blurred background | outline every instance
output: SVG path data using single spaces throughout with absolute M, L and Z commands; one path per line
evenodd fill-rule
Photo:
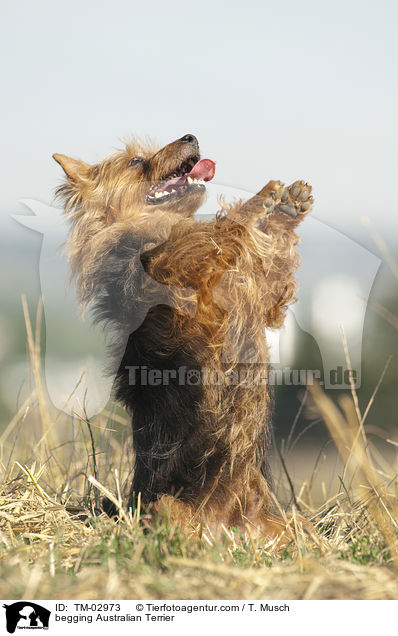
M 44 241 L 55 252 L 59 235 L 47 231 L 49 224 L 19 223 L 14 215 L 33 215 L 38 203 L 54 206 L 53 194 L 63 175 L 51 156 L 56 151 L 94 163 L 122 145 L 122 140 L 134 135 L 152 137 L 162 145 L 189 132 L 199 137 L 202 154 L 217 161 L 217 173 L 204 214 L 216 211 L 210 207 L 218 194 L 254 193 L 272 177 L 289 183 L 301 177 L 312 184 L 315 201 L 312 219 L 303 229 L 300 303 L 290 312 L 288 334 L 281 338 L 279 368 L 323 370 L 328 361 L 345 363 L 339 324 L 341 318 L 359 380 L 358 399 L 363 412 L 384 370 L 383 380 L 367 417 L 368 433 L 397 441 L 398 267 L 393 263 L 398 247 L 396 190 L 398 86 L 397 74 L 398 44 L 396 36 L 398 5 L 393 1 L 309 1 L 252 2 L 150 3 L 117 0 L 58 3 L 2 0 L 1 7 L 2 89 L 1 114 L 2 130 L 0 224 L 0 433 L 30 392 L 26 353 L 26 331 L 20 296 L 25 295 L 33 315 L 41 292 L 40 256 Z M 56 380 L 78 367 L 87 350 L 103 356 L 102 334 L 82 329 L 78 311 L 65 312 L 65 303 L 53 301 L 65 292 L 64 273 L 46 264 L 52 274 L 47 293 L 52 298 L 51 319 L 45 314 L 46 328 L 51 330 L 51 352 L 43 331 L 42 350 Z M 284 445 L 294 422 L 295 436 L 301 435 L 296 448 L 318 446 L 327 439 L 326 430 L 311 409 L 304 387 L 284 383 L 276 388 L 275 432 L 278 443 Z M 397 447 L 385 443 L 382 449 L 387 458 Z M 346 389 L 328 389 L 333 396 Z M 21 200 L 34 201 L 27 207 Z

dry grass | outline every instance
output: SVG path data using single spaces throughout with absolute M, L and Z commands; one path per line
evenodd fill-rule
M 242 534 L 225 529 L 222 539 L 217 541 L 207 534 L 188 536 L 165 520 L 149 523 L 137 504 L 134 514 L 123 509 L 124 486 L 130 478 L 129 422 L 123 413 L 105 412 L 90 423 L 82 413 L 70 418 L 56 411 L 46 402 L 40 367 L 40 306 L 36 320 L 36 331 L 32 329 L 27 307 L 24 302 L 32 376 L 32 393 L 0 437 L 0 465 L 3 485 L 0 492 L 0 594 L 2 598 L 23 599 L 126 599 L 130 598 L 197 599 L 398 599 L 397 468 L 376 460 L 366 429 L 366 417 L 377 394 L 377 389 L 362 415 L 354 388 L 351 395 L 341 395 L 338 406 L 316 386 L 310 390 L 313 405 L 324 420 L 344 463 L 337 491 L 320 505 L 312 504 L 314 480 L 309 479 L 301 487 L 291 479 L 282 455 L 288 487 L 293 490 L 295 505 L 311 518 L 316 529 L 316 537 L 303 536 L 294 523 L 295 507 L 293 511 L 292 538 L 287 548 L 277 550 L 272 543 L 253 539 L 250 533 Z M 116 524 L 98 512 L 98 500 L 105 487 L 121 509 L 121 521 Z

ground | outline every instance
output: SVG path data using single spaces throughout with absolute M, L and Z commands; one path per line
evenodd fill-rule
M 46 401 L 41 376 L 37 343 L 28 321 L 28 339 L 35 389 L 0 436 L 0 468 L 2 475 L 0 494 L 0 597 L 7 599 L 398 599 L 398 526 L 397 467 L 384 462 L 382 470 L 378 464 L 367 435 L 365 419 L 377 391 L 361 415 L 354 389 L 333 402 L 318 386 L 309 387 L 312 406 L 324 420 L 341 459 L 335 491 L 327 494 L 315 467 L 308 466 L 306 481 L 299 483 L 289 475 L 289 462 L 281 455 L 284 479 L 277 479 L 276 491 L 287 494 L 294 505 L 290 507 L 290 529 L 284 544 L 255 537 L 249 526 L 246 532 L 225 529 L 217 539 L 199 525 L 191 534 L 183 533 L 166 519 L 152 519 L 142 511 L 138 500 L 132 513 L 123 508 L 124 485 L 130 482 L 130 425 L 126 414 L 116 409 L 105 411 L 92 423 L 77 413 L 71 418 L 54 410 Z M 121 508 L 118 524 L 99 512 L 98 505 L 104 493 Z M 303 514 L 312 521 L 314 532 L 304 534 L 298 529 L 297 514 Z

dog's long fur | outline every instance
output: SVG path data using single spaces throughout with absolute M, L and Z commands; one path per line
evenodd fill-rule
M 132 414 L 135 465 L 130 504 L 139 491 L 144 502 L 159 510 L 166 509 L 179 524 L 191 527 L 203 519 L 211 528 L 251 525 L 272 537 L 283 527 L 272 509 L 267 454 L 270 429 L 270 391 L 268 385 L 268 351 L 263 327 L 279 328 L 283 323 L 286 307 L 295 298 L 296 282 L 294 276 L 298 263 L 296 226 L 312 206 L 311 187 L 299 181 L 288 188 L 273 180 L 247 203 L 239 202 L 221 210 L 214 221 L 198 222 L 191 217 L 203 201 L 203 188 L 191 188 L 184 197 L 158 205 L 147 205 L 148 188 L 200 150 L 196 139 L 188 135 L 160 150 L 135 142 L 95 167 L 59 154 L 54 156 L 67 174 L 67 182 L 58 190 L 72 225 L 69 249 L 73 275 L 77 278 L 81 304 L 94 304 L 96 320 L 105 320 L 117 338 L 114 351 L 118 366 L 114 394 Z M 167 384 L 147 385 L 137 376 L 132 384 L 131 367 L 176 371 Z M 192 371 L 195 378 L 205 370 L 219 382 L 180 383 L 181 369 Z M 245 372 L 258 373 L 254 382 L 236 382 Z M 142 158 L 134 164 L 130 160 L 135 156 Z

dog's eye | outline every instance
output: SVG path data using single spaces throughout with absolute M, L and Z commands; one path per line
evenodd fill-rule
M 135 165 L 141 164 L 146 160 L 142 157 L 134 157 L 130 159 L 128 163 L 128 167 L 131 167 Z

